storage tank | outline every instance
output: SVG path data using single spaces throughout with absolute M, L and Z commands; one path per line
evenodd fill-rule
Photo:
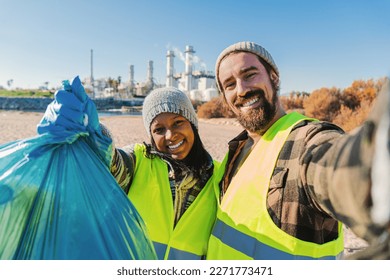
M 200 101 L 202 101 L 203 94 L 201 90 L 195 89 L 190 91 L 190 96 L 189 96 L 191 100 Z
M 207 102 L 214 98 L 218 97 L 219 95 L 218 90 L 214 88 L 209 88 L 205 90 L 204 89 L 202 97 L 202 101 Z

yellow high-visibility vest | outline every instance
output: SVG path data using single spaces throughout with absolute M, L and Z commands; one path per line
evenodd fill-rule
M 339 222 L 339 234 L 337 239 L 323 244 L 318 244 L 301 240 L 288 234 L 275 225 L 268 213 L 266 203 L 270 180 L 280 152 L 288 136 L 295 125 L 304 120 L 315 121 L 297 113 L 290 113 L 278 120 L 261 138 L 232 180 L 219 206 L 216 223 L 214 227 L 210 238 L 207 259 L 327 259 L 335 259 L 343 250 L 343 235 L 342 224 Z M 227 157 L 226 156 L 217 176 L 219 181 L 222 176 Z
M 128 196 L 140 214 L 145 223 L 159 259 L 205 259 L 209 239 L 213 225 L 215 221 L 217 208 L 217 199 L 213 187 L 213 177 L 211 177 L 194 201 L 185 212 L 174 228 L 174 212 L 172 196 L 168 174 L 168 166 L 164 161 L 157 157 L 150 159 L 145 156 L 145 145 L 136 144 L 134 150 L 136 158 L 136 163 L 133 181 L 129 191 Z M 214 160 L 214 171 L 219 164 Z

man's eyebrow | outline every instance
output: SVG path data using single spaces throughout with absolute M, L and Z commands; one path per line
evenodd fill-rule
M 250 67 L 246 67 L 239 70 L 239 74 L 242 74 L 249 71 L 254 70 L 258 70 L 258 67 L 254 66 L 248 66 Z
M 240 75 L 247 72 L 254 70 L 258 70 L 259 69 L 255 66 L 248 66 L 250 67 L 243 68 L 239 70 L 239 73 Z M 223 80 L 222 84 L 226 84 L 225 83 L 230 81 L 233 78 L 231 77 L 227 78 L 224 82 Z
M 251 66 L 249 67 L 245 67 L 247 68 L 240 69 L 239 73 L 241 74 L 252 70 L 257 70 L 259 69 L 255 66 Z

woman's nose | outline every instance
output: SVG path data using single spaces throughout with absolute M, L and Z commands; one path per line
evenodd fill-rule
M 172 140 L 174 137 L 175 133 L 172 129 L 168 129 L 166 132 L 165 137 L 167 140 Z

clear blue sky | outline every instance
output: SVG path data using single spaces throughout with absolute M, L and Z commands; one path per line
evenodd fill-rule
M 90 75 L 90 49 L 94 50 L 94 78 L 122 76 L 122 80 L 128 80 L 129 64 L 134 65 L 136 82 L 145 82 L 148 60 L 154 60 L 154 78 L 161 83 L 165 83 L 167 50 L 179 50 L 184 52 L 186 45 L 192 45 L 200 62 L 195 68 L 214 71 L 215 60 L 220 52 L 230 44 L 244 40 L 255 41 L 268 49 L 279 67 L 283 93 L 294 90 L 310 92 L 315 89 L 335 86 L 343 89 L 358 79 L 379 78 L 390 74 L 390 0 L 324 0 L 320 1 L 278 0 L 223 0 L 219 1 L 207 0 L 186 1 L 170 0 L 112 0 L 108 1 L 66 0 L 0 0 L 0 85 L 6 87 L 8 79 L 14 79 L 13 87 L 31 88 L 41 86 L 47 81 L 50 87 L 57 87 L 63 79 L 71 79 L 78 74 L 82 79 Z M 177 56 L 174 64 L 177 72 L 184 71 L 184 65 Z

